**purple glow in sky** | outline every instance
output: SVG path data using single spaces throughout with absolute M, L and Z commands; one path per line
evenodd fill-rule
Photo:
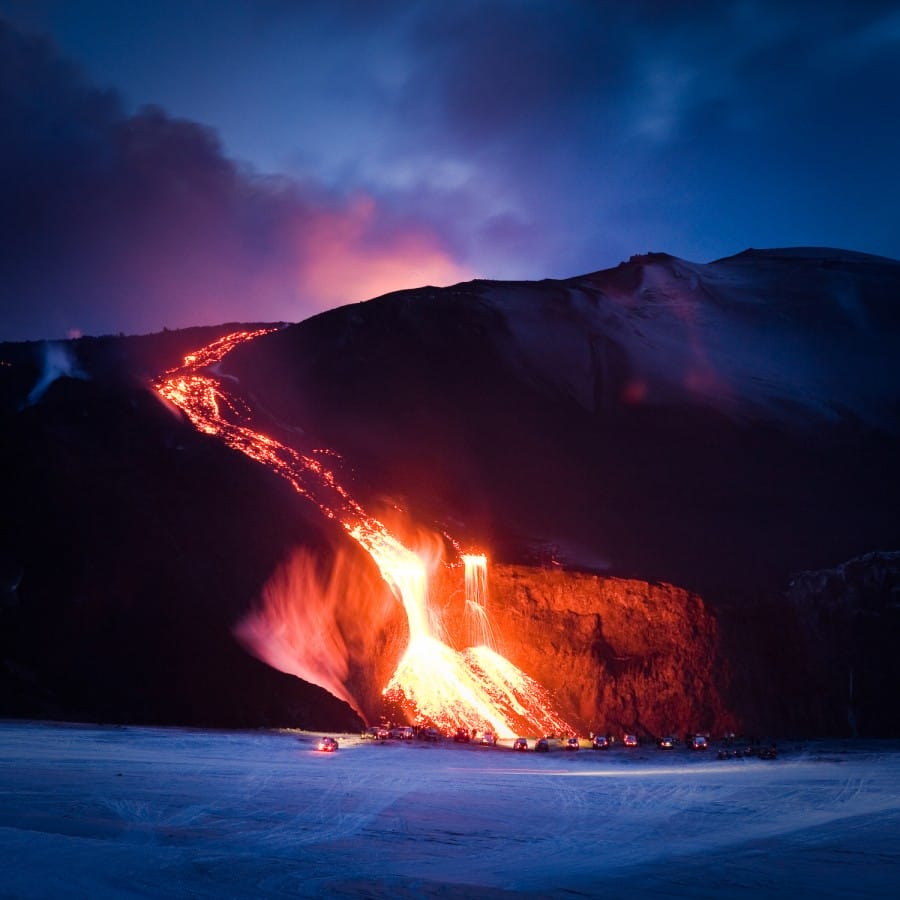
M 230 0 L 217 1 L 0 0 L 0 192 L 0 339 L 58 337 L 70 333 L 134 332 L 229 320 L 298 320 L 326 308 L 398 288 L 466 279 L 563 277 L 607 267 L 636 252 L 658 250 L 703 262 L 754 246 L 829 245 L 900 258 L 895 210 L 900 206 L 900 15 L 894 2 L 740 0 L 678 4 L 657 0 L 630 2 L 409 2 Z

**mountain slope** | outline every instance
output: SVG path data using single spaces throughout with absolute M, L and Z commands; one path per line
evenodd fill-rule
M 900 432 L 900 357 L 900 262 L 841 251 L 803 249 L 749 252 L 703 266 L 655 253 L 579 279 L 530 283 L 473 282 L 451 288 L 408 291 L 331 311 L 242 348 L 225 364 L 281 423 L 302 428 L 345 455 L 359 475 L 361 488 L 403 499 L 418 516 L 452 524 L 460 537 L 487 544 L 512 562 L 554 553 L 572 565 L 676 583 L 714 595 L 779 586 L 796 569 L 825 566 L 878 546 L 900 546 L 900 483 L 895 462 Z

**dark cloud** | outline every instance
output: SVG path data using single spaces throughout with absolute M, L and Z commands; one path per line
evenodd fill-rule
M 97 90 L 45 40 L 24 36 L 0 21 L 0 189 L 3 199 L 0 227 L 2 339 L 19 339 L 126 330 L 131 332 L 230 320 L 299 319 L 324 308 L 414 283 L 455 281 L 467 276 L 435 229 L 363 191 L 340 194 L 309 182 L 255 175 L 225 156 L 215 132 L 193 122 L 176 119 L 153 106 L 128 116 L 116 94 Z
M 891 4 L 874 3 L 861 10 L 849 1 L 781 4 L 767 0 L 678 4 L 663 2 L 459 2 L 450 5 L 412 4 L 403 18 L 390 6 L 384 16 L 396 26 L 386 47 L 402 76 L 376 99 L 382 112 L 376 139 L 361 146 L 340 177 L 391 193 L 403 207 L 436 219 L 474 269 L 501 277 L 563 276 L 612 264 L 638 250 L 661 249 L 702 261 L 755 245 L 814 243 L 840 245 L 891 255 L 900 252 L 886 209 L 867 208 L 865 220 L 855 216 L 840 192 L 862 193 L 892 177 L 893 161 L 883 150 L 896 144 L 900 131 L 892 84 L 898 81 L 896 42 L 890 39 Z M 844 220 L 814 212 L 804 181 L 818 178 L 817 208 L 832 202 Z M 867 134 L 879 135 L 880 149 L 864 149 Z M 881 72 L 872 67 L 877 56 L 884 56 Z

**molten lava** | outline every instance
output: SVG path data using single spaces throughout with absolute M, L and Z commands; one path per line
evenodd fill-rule
M 487 560 L 484 554 L 467 554 L 462 557 L 465 569 L 465 611 L 466 633 L 470 646 L 483 646 L 494 648 L 495 644 L 487 611 Z
M 486 558 L 482 555 L 465 555 L 466 612 L 469 648 L 461 651 L 447 645 L 441 623 L 428 602 L 429 576 L 440 562 L 440 555 L 413 551 L 400 542 L 379 520 L 367 514 L 318 457 L 331 454 L 323 449 L 304 454 L 250 427 L 252 407 L 235 392 L 227 390 L 215 369 L 234 347 L 276 329 L 234 332 L 186 356 L 183 365 L 167 372 L 154 385 L 159 394 L 183 410 L 198 430 L 214 436 L 285 478 L 297 493 L 313 502 L 324 515 L 335 521 L 373 558 L 384 580 L 404 606 L 409 628 L 409 644 L 383 694 L 386 700 L 400 708 L 411 721 L 429 722 L 449 730 L 459 727 L 489 729 L 502 736 L 526 733 L 560 733 L 572 730 L 553 710 L 547 691 L 495 651 L 486 609 L 487 591 Z M 262 657 L 279 668 L 317 681 L 314 673 L 271 652 Z M 352 702 L 345 688 L 338 694 Z M 254 628 L 266 620 L 254 619 Z M 322 685 L 331 690 L 334 682 Z

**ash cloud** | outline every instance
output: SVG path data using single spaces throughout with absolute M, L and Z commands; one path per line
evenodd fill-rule
M 363 190 L 342 194 L 312 182 L 260 175 L 226 157 L 214 131 L 151 106 L 128 115 L 116 93 L 97 89 L 46 40 L 24 35 L 0 20 L 0 190 L 3 200 L 0 216 L 0 339 L 17 340 L 124 331 L 130 333 L 237 320 L 299 320 L 338 303 L 360 300 L 400 287 L 458 281 L 470 276 L 446 240 L 431 226 Z

